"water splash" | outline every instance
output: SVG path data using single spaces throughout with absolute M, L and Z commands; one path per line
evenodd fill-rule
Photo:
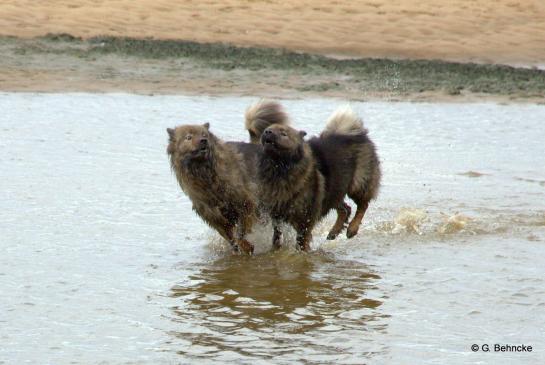
M 442 213 L 444 221 L 444 223 L 438 227 L 437 231 L 442 234 L 451 234 L 459 232 L 463 230 L 472 219 L 471 218 L 459 213 L 457 213 L 451 216 L 445 215 L 447 214 Z

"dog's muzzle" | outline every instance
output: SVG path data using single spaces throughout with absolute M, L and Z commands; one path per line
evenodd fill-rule
M 276 146 L 276 136 L 273 132 L 269 130 L 265 130 L 265 131 L 262 136 L 262 145 L 266 147 L 268 147 L 266 146 L 272 147 Z
M 199 150 L 207 150 L 208 148 L 208 140 L 203 138 L 199 142 Z
M 204 138 L 199 141 L 199 144 L 196 150 L 194 150 L 193 154 L 196 156 L 200 157 L 204 157 L 208 154 L 209 150 L 209 144 L 207 139 Z

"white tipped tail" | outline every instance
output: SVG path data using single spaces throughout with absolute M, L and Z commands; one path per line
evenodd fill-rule
M 247 108 L 245 115 L 245 125 L 248 130 L 254 127 L 257 131 L 261 132 L 269 126 L 273 124 L 280 124 L 289 125 L 289 119 L 287 114 L 279 103 L 271 100 L 262 99 Z
M 363 125 L 363 121 L 352 109 L 349 105 L 345 105 L 336 109 L 332 115 L 328 119 L 325 129 L 321 135 L 324 136 L 335 134 L 351 135 L 355 135 L 367 132 Z

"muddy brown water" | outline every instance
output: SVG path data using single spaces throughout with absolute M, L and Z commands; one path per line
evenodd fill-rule
M 365 364 L 540 364 L 545 362 L 545 150 L 544 105 L 353 103 L 353 107 L 363 116 L 380 153 L 384 174 L 381 196 L 370 207 L 360 234 L 353 239 L 324 240 L 334 217 L 330 216 L 316 229 L 311 254 L 297 253 L 289 233 L 284 250 L 270 251 L 270 226 L 259 227 L 252 236 L 258 248 L 255 257 L 232 256 L 225 244 L 191 212 L 191 204 L 180 191 L 168 166 L 165 128 L 181 123 L 211 122 L 213 132 L 227 140 L 247 139 L 242 127 L 242 114 L 253 98 L 211 97 L 4 93 L 0 95 L 0 293 L 0 364 L 225 364 Z M 319 133 L 327 117 L 341 101 L 310 99 L 283 101 L 297 126 L 312 134 Z M 532 345 L 532 353 L 472 352 L 471 344 Z

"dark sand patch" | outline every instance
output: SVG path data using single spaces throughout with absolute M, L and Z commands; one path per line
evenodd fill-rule
M 187 93 L 254 95 L 278 97 L 322 96 L 358 100 L 453 101 L 457 102 L 491 100 L 506 102 L 545 102 L 545 71 L 506 66 L 424 60 L 359 59 L 342 60 L 278 49 L 235 46 L 217 43 L 205 44 L 184 41 L 99 37 L 86 40 L 66 34 L 58 34 L 27 40 L 11 37 L 0 38 L 0 91 L 26 91 L 61 92 L 66 91 L 160 93 L 166 94 Z

